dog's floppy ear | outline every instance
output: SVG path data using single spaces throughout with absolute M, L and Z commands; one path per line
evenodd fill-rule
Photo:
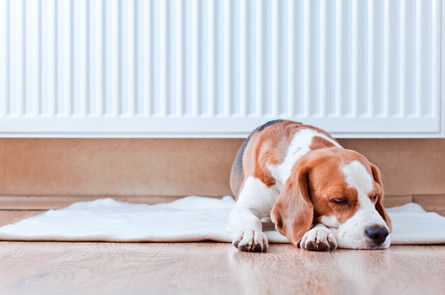
M 382 192 L 381 196 L 377 201 L 376 205 L 376 209 L 385 221 L 388 226 L 391 232 L 392 227 L 391 225 L 391 221 L 383 206 L 383 200 L 384 196 L 383 189 L 383 185 L 381 180 L 380 173 L 379 169 L 373 164 L 371 164 L 371 168 L 373 177 L 376 182 L 382 187 Z
M 309 170 L 307 167 L 303 167 L 295 172 L 293 172 L 286 182 L 271 212 L 271 220 L 275 223 L 277 231 L 288 238 L 291 243 L 297 246 L 305 233 L 310 230 L 313 220 L 313 205 L 309 193 Z

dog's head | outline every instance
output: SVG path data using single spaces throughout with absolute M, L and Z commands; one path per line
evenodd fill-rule
M 383 187 L 378 168 L 367 160 L 364 156 L 351 150 L 334 147 L 326 149 L 314 150 L 301 159 L 294 167 L 290 176 L 283 188 L 271 212 L 271 217 L 280 233 L 286 236 L 295 246 L 314 223 L 321 223 L 327 226 L 335 234 L 339 248 L 368 249 L 381 249 L 390 247 L 390 240 L 391 222 L 383 206 Z

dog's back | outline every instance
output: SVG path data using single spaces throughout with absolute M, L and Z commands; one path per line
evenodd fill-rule
M 248 137 L 243 143 L 238 152 L 233 163 L 230 178 L 230 184 L 233 195 L 237 198 L 245 180 L 250 174 L 260 174 L 264 176 L 263 181 L 267 183 L 267 180 L 274 182 L 267 167 L 263 167 L 258 163 L 258 159 L 266 157 L 269 163 L 274 158 L 272 162 L 281 162 L 286 155 L 288 146 L 296 132 L 306 128 L 315 130 L 326 135 L 331 139 L 334 140 L 327 132 L 316 127 L 288 120 L 271 120 L 253 130 Z M 333 145 L 325 140 L 315 141 L 311 149 L 316 149 L 331 146 Z M 266 150 L 270 150 L 270 146 L 276 153 L 272 155 Z M 246 154 L 255 156 L 251 159 L 245 156 Z M 245 152 L 251 148 L 253 150 L 248 153 Z
M 230 180 L 230 184 L 232 192 L 237 199 L 243 180 L 244 176 L 243 165 L 243 158 L 245 150 L 252 137 L 255 137 L 260 132 L 266 128 L 277 123 L 283 122 L 285 120 L 273 120 L 268 122 L 258 127 L 251 132 L 238 151 L 232 166 Z

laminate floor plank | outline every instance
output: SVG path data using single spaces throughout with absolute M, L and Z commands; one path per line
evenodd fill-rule
M 95 294 L 249 294 L 426 294 L 445 294 L 445 246 L 393 246 L 387 250 L 372 251 L 338 250 L 331 252 L 308 252 L 289 245 L 272 244 L 267 253 L 241 253 L 228 243 L 120 243 L 64 242 L 0 242 L 0 294 Z M 39 211 L 0 211 L 0 225 L 7 224 L 40 213 Z
M 0 210 L 0 226 L 1 226 L 13 223 L 21 220 L 25 218 L 37 215 L 42 213 L 45 211 L 35 210 Z
M 33 242 L 0 242 L 0 294 L 269 294 L 445 294 L 445 283 L 442 276 L 445 271 L 445 246 L 395 246 L 383 251 L 365 251 L 339 250 L 329 253 L 307 252 L 288 245 L 272 245 L 269 252 L 264 254 L 254 254 L 237 252 L 230 244 L 218 243 L 87 243 Z

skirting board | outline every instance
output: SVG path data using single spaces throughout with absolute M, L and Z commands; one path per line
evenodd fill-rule
M 120 201 L 135 203 L 153 204 L 170 202 L 182 198 L 183 196 L 158 196 L 149 195 L 127 196 L 122 196 L 118 195 L 114 196 L 84 195 L 66 195 L 64 196 L 0 196 L 0 210 L 44 210 L 62 208 L 67 206 L 75 202 L 93 200 L 104 197 L 110 197 Z M 445 216 L 445 195 L 390 195 L 385 197 L 384 203 L 387 208 L 401 205 L 412 202 L 420 204 L 425 210 L 435 212 L 441 215 Z

